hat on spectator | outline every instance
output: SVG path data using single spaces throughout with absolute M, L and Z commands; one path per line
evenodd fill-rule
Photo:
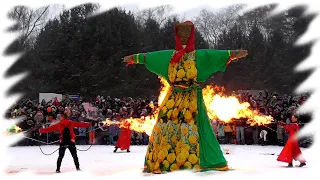
M 70 116 L 70 112 L 68 111 L 64 111 L 64 113 L 60 114 L 66 116 L 64 117 L 69 117 Z
M 27 123 L 30 127 L 31 126 L 34 124 L 33 120 L 28 120 Z

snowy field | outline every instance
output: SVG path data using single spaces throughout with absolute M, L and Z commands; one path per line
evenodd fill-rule
M 284 163 L 277 162 L 276 159 L 282 148 L 277 146 L 263 146 L 222 145 L 223 150 L 230 150 L 231 154 L 225 155 L 225 156 L 229 163 L 229 166 L 236 170 L 225 172 L 219 172 L 197 173 L 195 174 L 204 175 L 211 175 L 219 173 L 239 173 L 244 174 L 248 173 L 254 175 L 275 173 L 283 175 L 304 177 L 307 169 L 315 164 L 316 160 L 311 158 L 307 149 L 302 149 L 304 155 L 307 160 L 307 166 L 302 168 L 296 167 L 290 169 L 284 167 L 287 165 Z M 131 146 L 131 153 L 124 152 L 113 153 L 113 146 L 96 146 L 92 146 L 89 151 L 78 152 L 80 162 L 80 166 L 83 171 L 96 175 L 115 175 L 118 173 L 141 174 L 143 166 L 146 149 L 146 146 Z M 7 172 L 9 174 L 15 174 L 21 172 L 27 171 L 42 175 L 55 174 L 57 155 L 58 157 L 58 152 L 57 152 L 50 156 L 43 155 L 38 146 L 32 147 L 12 147 L 8 149 L 8 155 L 12 157 L 12 162 L 8 165 Z M 69 151 L 67 150 L 62 163 L 61 172 L 63 173 L 75 171 L 74 163 Z M 59 147 L 57 146 L 42 146 L 42 150 L 46 153 L 51 153 Z M 88 146 L 76 146 L 80 149 L 87 149 Z M 300 163 L 295 161 L 294 165 L 298 165 Z M 269 155 L 273 153 L 275 155 Z

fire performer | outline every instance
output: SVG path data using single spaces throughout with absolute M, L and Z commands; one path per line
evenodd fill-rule
M 188 21 L 175 26 L 175 34 L 176 46 L 175 50 L 166 50 L 132 55 L 124 58 L 123 60 L 129 64 L 143 64 L 152 72 L 165 78 L 171 87 L 159 109 L 158 119 L 151 134 L 145 159 L 144 172 L 149 173 L 159 173 L 173 171 L 182 169 L 209 170 L 228 170 L 228 166 L 212 128 L 205 106 L 202 91 L 202 86 L 198 83 L 203 83 L 209 79 L 211 75 L 219 71 L 225 71 L 227 65 L 233 60 L 247 56 L 247 50 L 216 50 L 212 49 L 200 50 L 195 50 L 195 29 L 192 22 Z
M 131 133 L 130 124 L 131 123 L 125 122 L 123 127 L 121 128 L 121 132 L 118 140 L 115 146 L 114 154 L 119 148 L 122 150 L 127 150 L 128 154 L 130 151 L 131 137 Z
M 57 166 L 56 173 L 60 173 L 60 169 L 63 157 L 64 157 L 66 149 L 68 148 L 74 160 L 74 163 L 78 171 L 80 170 L 79 159 L 78 161 L 77 150 L 75 144 L 75 138 L 76 136 L 74 132 L 74 128 L 78 127 L 79 128 L 89 128 L 91 124 L 82 122 L 75 122 L 71 121 L 66 117 L 68 117 L 66 113 L 60 115 L 60 122 L 47 128 L 44 128 L 39 130 L 40 134 L 56 131 L 59 131 L 60 135 L 60 142 L 59 155 L 57 161 Z
M 291 122 L 293 123 L 284 126 L 284 129 L 288 132 L 289 136 L 289 138 L 287 142 L 277 159 L 279 161 L 287 163 L 289 168 L 293 167 L 292 160 L 300 161 L 300 163 L 299 167 L 302 167 L 306 165 L 306 160 L 303 158 L 302 153 L 299 147 L 298 139 L 296 136 L 296 134 L 299 130 L 299 125 L 297 122 L 298 117 L 297 115 L 293 115 L 291 119 Z

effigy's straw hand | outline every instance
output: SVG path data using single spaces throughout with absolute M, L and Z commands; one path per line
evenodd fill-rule
M 234 56 L 233 60 L 238 60 L 238 59 L 246 57 L 248 55 L 248 51 L 246 50 L 235 50 L 233 54 L 234 54 Z
M 246 50 L 240 50 L 239 55 L 240 58 L 246 57 L 248 55 L 248 51 Z
M 122 57 L 123 61 L 123 62 L 130 63 L 128 62 L 132 61 L 132 56 L 125 56 L 123 59 Z
M 133 57 L 134 56 L 126 56 L 123 58 L 123 62 L 126 62 L 128 64 L 125 66 L 129 66 L 135 64 Z

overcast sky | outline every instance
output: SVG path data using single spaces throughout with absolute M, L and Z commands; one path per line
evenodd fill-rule
M 197 7 L 193 9 L 191 9 L 187 11 L 179 13 L 179 15 L 185 16 L 186 20 L 191 20 L 196 16 L 198 15 L 201 10 L 207 8 L 206 6 L 200 6 L 198 7 Z M 133 4 L 128 4 L 130 5 L 121 6 L 128 10 L 134 11 L 139 10 L 139 7 L 137 5 Z M 217 9 L 210 8 L 210 10 L 215 10 Z
M 184 19 L 186 20 L 191 20 L 196 16 L 198 15 L 201 10 L 206 8 L 209 9 L 205 6 L 200 6 L 178 14 L 186 18 Z M 63 5 L 51 5 L 50 10 L 50 14 L 49 18 L 53 18 L 59 15 L 65 8 Z M 127 4 L 129 5 L 120 6 L 123 7 L 127 10 L 134 11 L 140 10 L 138 6 L 135 4 Z M 217 10 L 220 8 L 213 9 L 215 8 L 210 8 L 210 10 Z

